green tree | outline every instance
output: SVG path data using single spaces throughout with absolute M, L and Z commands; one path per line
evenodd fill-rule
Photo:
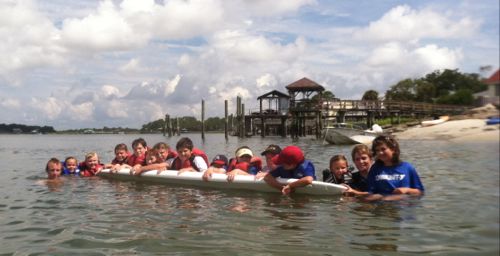
M 394 85 L 386 92 L 385 97 L 386 100 L 405 101 L 415 101 L 415 82 L 411 79 L 406 79 L 401 81 Z
M 374 101 L 378 100 L 378 96 L 379 96 L 378 92 L 374 90 L 369 90 L 365 92 L 362 97 L 362 100 L 369 100 Z
M 474 98 L 472 93 L 471 90 L 465 89 L 461 89 L 452 94 L 440 97 L 437 101 L 437 103 L 442 104 L 463 105 L 472 105 L 474 102 Z
M 420 102 L 433 103 L 436 96 L 436 87 L 431 83 L 425 80 L 420 79 L 416 81 L 416 92 L 415 101 Z

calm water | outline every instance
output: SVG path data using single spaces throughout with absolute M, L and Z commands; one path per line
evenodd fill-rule
M 440 141 L 401 141 L 403 158 L 416 166 L 427 191 L 426 196 L 419 200 L 385 203 L 360 203 L 348 198 L 333 197 L 295 196 L 289 197 L 275 194 L 228 190 L 214 190 L 107 180 L 99 178 L 66 178 L 61 185 L 40 185 L 40 180 L 45 178 L 44 165 L 49 158 L 76 155 L 80 161 L 86 151 L 97 151 L 105 163 L 112 159 L 114 145 L 123 142 L 130 144 L 138 135 L 0 135 L 0 173 L 0 255 L 165 255 L 220 254 L 235 255 L 410 255 L 417 254 L 468 255 L 472 254 L 499 255 L 499 146 L 497 141 L 479 144 L 457 144 Z M 316 166 L 318 178 L 332 154 L 349 154 L 351 147 L 330 146 L 306 137 L 295 143 L 289 139 L 265 138 L 240 139 L 231 137 L 227 143 L 221 134 L 209 134 L 203 145 L 198 134 L 189 134 L 195 143 L 212 157 L 218 153 L 231 154 L 239 146 L 247 144 L 258 153 L 272 142 L 283 146 L 294 143 L 304 148 L 308 157 Z M 160 135 L 143 135 L 149 144 L 164 141 L 174 146 L 179 137 L 166 139 Z

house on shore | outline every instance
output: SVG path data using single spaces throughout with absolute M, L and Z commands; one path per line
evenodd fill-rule
M 498 107 L 500 106 L 500 69 L 496 69 L 498 70 L 491 76 L 487 79 L 482 81 L 488 85 L 488 89 L 482 92 L 476 93 L 474 95 L 476 99 L 476 105 L 481 106 L 485 105 L 489 103 L 494 105 Z

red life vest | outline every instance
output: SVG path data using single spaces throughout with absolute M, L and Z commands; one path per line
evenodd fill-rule
M 127 164 L 133 167 L 134 166 L 138 164 L 142 166 L 146 165 L 146 154 L 143 154 L 139 156 L 137 156 L 134 154 L 133 154 L 128 157 Z
M 88 177 L 95 176 L 96 169 L 91 169 L 91 168 L 87 166 L 85 162 L 83 162 L 79 164 L 78 167 L 80 170 L 80 176 L 84 177 Z M 102 169 L 103 167 L 103 165 L 99 163 L 96 167 L 99 169 Z
M 250 164 L 246 162 L 242 162 L 238 163 L 236 158 L 231 158 L 228 167 L 228 172 L 233 170 L 235 169 L 239 169 L 248 172 L 248 170 L 250 166 Z
M 193 148 L 191 152 L 191 156 L 188 160 L 181 163 L 181 161 L 179 157 L 178 156 L 173 160 L 171 168 L 173 170 L 179 170 L 185 168 L 191 167 L 195 169 L 196 171 L 200 171 L 196 165 L 194 163 L 194 158 L 197 156 L 201 156 L 206 163 L 208 167 L 209 166 L 208 162 L 208 158 L 204 151 L 201 151 L 203 150 L 197 148 Z
M 122 161 L 118 161 L 116 158 L 116 157 L 112 160 L 111 164 L 116 165 L 114 164 L 118 164 L 122 165 L 128 163 L 128 160 L 131 154 L 128 152 L 127 151 L 127 156 Z

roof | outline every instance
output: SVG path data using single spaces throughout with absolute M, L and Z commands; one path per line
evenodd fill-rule
M 325 91 L 324 87 L 313 81 L 305 77 L 292 83 L 286 86 L 286 88 L 290 91 Z
M 262 95 L 257 98 L 259 100 L 266 98 L 290 98 L 290 96 L 289 95 L 276 90 L 274 90 L 272 91 Z
M 500 82 L 500 69 L 498 69 L 494 74 L 487 79 L 483 81 L 484 83 L 489 84 L 499 84 Z

